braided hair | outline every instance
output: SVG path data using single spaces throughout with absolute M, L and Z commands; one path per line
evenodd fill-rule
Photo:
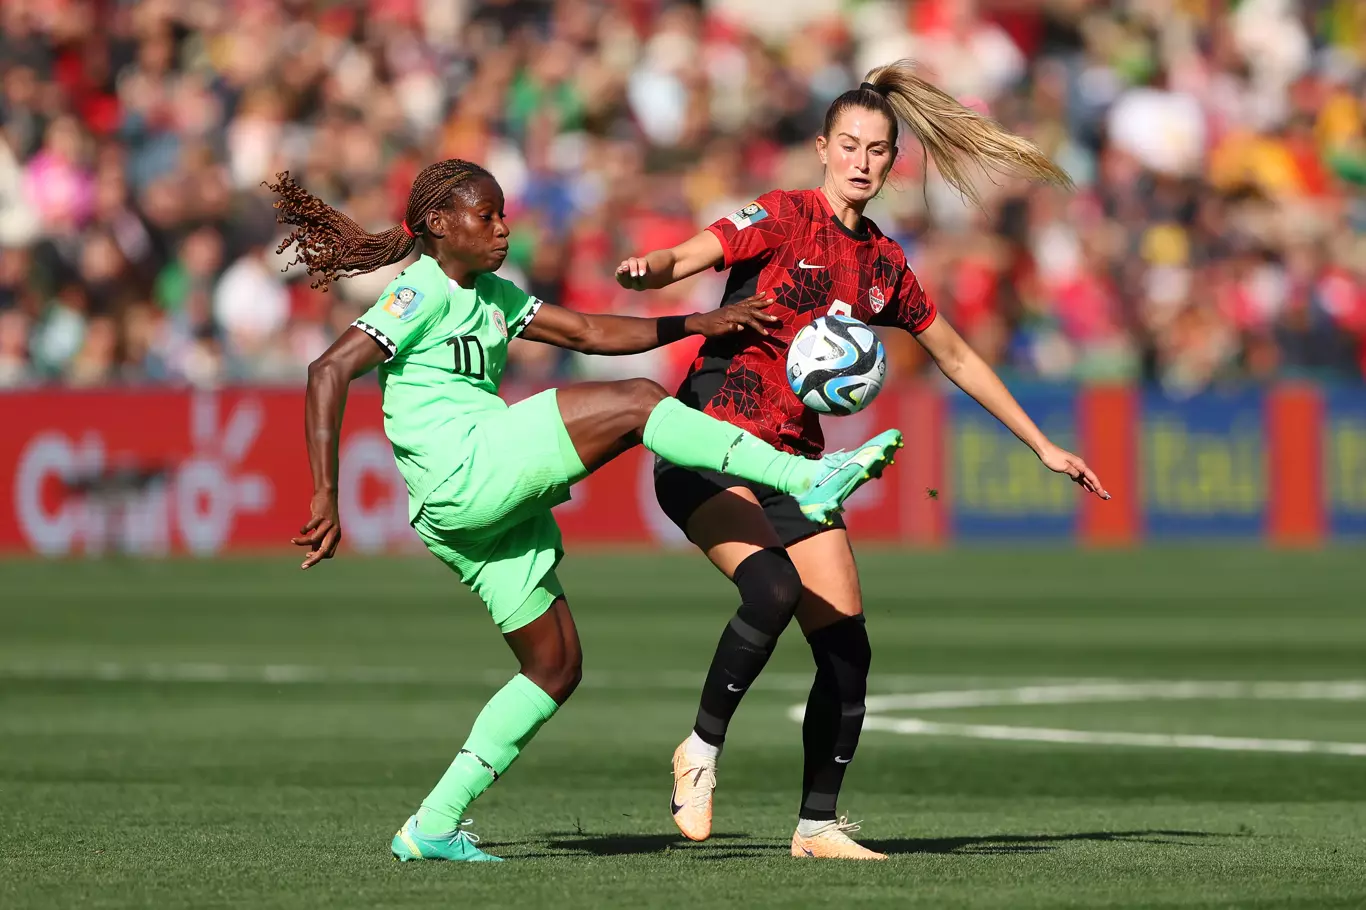
M 492 176 L 486 169 L 474 163 L 459 159 L 448 159 L 427 166 L 414 179 L 408 198 L 403 222 L 376 234 L 367 232 L 351 218 L 305 190 L 286 171 L 276 174 L 276 182 L 264 184 L 279 197 L 273 207 L 278 210 L 277 222 L 295 226 L 288 237 L 278 245 L 277 255 L 294 245 L 297 255 L 284 268 L 302 263 L 309 274 L 317 276 L 310 286 L 327 291 L 332 280 L 367 273 L 402 260 L 412 251 L 418 235 L 424 232 L 427 212 L 447 206 L 452 192 L 473 179 Z

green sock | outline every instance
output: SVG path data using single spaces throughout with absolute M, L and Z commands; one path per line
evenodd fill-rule
M 751 434 L 685 405 L 675 398 L 665 398 L 657 405 L 648 418 L 643 437 L 644 447 L 679 467 L 713 470 L 772 487 L 782 492 L 797 495 L 808 490 L 821 469 L 820 462 L 781 452 Z
M 418 814 L 418 831 L 429 835 L 442 834 L 458 827 L 468 806 L 507 770 L 540 728 L 558 710 L 555 701 L 527 677 L 518 674 L 489 700 L 477 718 L 466 742 L 437 785 L 423 801 Z

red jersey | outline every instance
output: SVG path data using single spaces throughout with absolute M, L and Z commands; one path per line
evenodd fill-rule
M 755 202 L 709 226 L 724 250 L 723 268 L 731 269 L 723 303 L 734 302 L 765 291 L 776 301 L 767 311 L 783 321 L 766 338 L 747 332 L 740 338 L 718 338 L 705 341 L 677 394 L 687 404 L 733 424 L 784 450 L 810 456 L 820 455 L 825 444 L 817 413 L 805 407 L 791 390 L 786 378 L 786 353 L 795 333 L 823 314 L 843 314 L 872 325 L 896 326 L 916 334 L 931 325 L 937 311 L 908 266 L 903 250 L 865 217 L 861 232 L 853 232 L 838 220 L 821 190 L 775 191 L 761 195 Z

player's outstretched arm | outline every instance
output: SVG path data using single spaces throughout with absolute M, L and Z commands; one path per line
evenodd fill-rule
M 1081 458 L 1054 445 L 1029 417 L 989 365 L 974 351 L 941 314 L 927 327 L 915 336 L 947 377 L 1010 430 L 1036 453 L 1045 466 L 1056 472 L 1066 474 L 1089 491 L 1105 499 L 1110 498 L 1096 475 Z
M 620 286 L 634 290 L 659 289 L 713 267 L 724 261 L 724 252 L 718 238 L 709 230 L 705 230 L 671 249 L 653 251 L 642 257 L 632 257 L 625 260 L 618 266 L 615 275 Z
M 579 313 L 562 307 L 543 304 L 519 337 L 587 354 L 610 355 L 632 354 L 650 350 L 690 336 L 718 337 L 751 330 L 763 335 L 781 320 L 763 311 L 773 302 L 761 294 L 705 313 L 656 319 Z
M 342 537 L 337 504 L 339 435 L 349 384 L 354 379 L 373 369 L 385 360 L 387 353 L 371 336 L 354 327 L 349 327 L 330 348 L 309 366 L 305 415 L 306 441 L 314 488 L 308 521 L 292 542 L 309 550 L 300 568 L 308 569 L 322 560 L 332 558 Z

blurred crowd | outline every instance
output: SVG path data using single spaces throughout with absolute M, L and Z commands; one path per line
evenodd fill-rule
M 325 296 L 275 251 L 283 234 L 262 181 L 283 170 L 373 231 L 398 222 L 412 176 L 428 161 L 455 156 L 483 162 L 500 180 L 508 197 L 514 249 L 503 272 L 538 296 L 576 309 L 656 315 L 715 306 L 725 277 L 708 273 L 660 293 L 630 294 L 611 275 L 622 257 L 675 243 L 768 189 L 819 185 L 813 141 L 828 103 L 875 65 L 909 55 L 929 78 L 1037 141 L 1077 179 L 1074 194 L 990 179 L 985 209 L 965 206 L 908 145 L 871 216 L 900 243 L 943 312 L 1008 377 L 1054 381 L 1145 381 L 1184 395 L 1218 384 L 1299 375 L 1360 382 L 1366 362 L 1366 9 L 1360 0 L 724 0 L 5 0 L 0 5 L 0 388 L 37 384 L 301 382 L 307 363 L 374 299 L 398 267 L 340 282 Z M 537 344 L 514 344 L 511 375 L 532 382 L 591 376 L 643 375 L 674 382 L 695 346 L 619 359 L 575 358 Z M 913 340 L 887 335 L 895 372 L 926 368 Z

